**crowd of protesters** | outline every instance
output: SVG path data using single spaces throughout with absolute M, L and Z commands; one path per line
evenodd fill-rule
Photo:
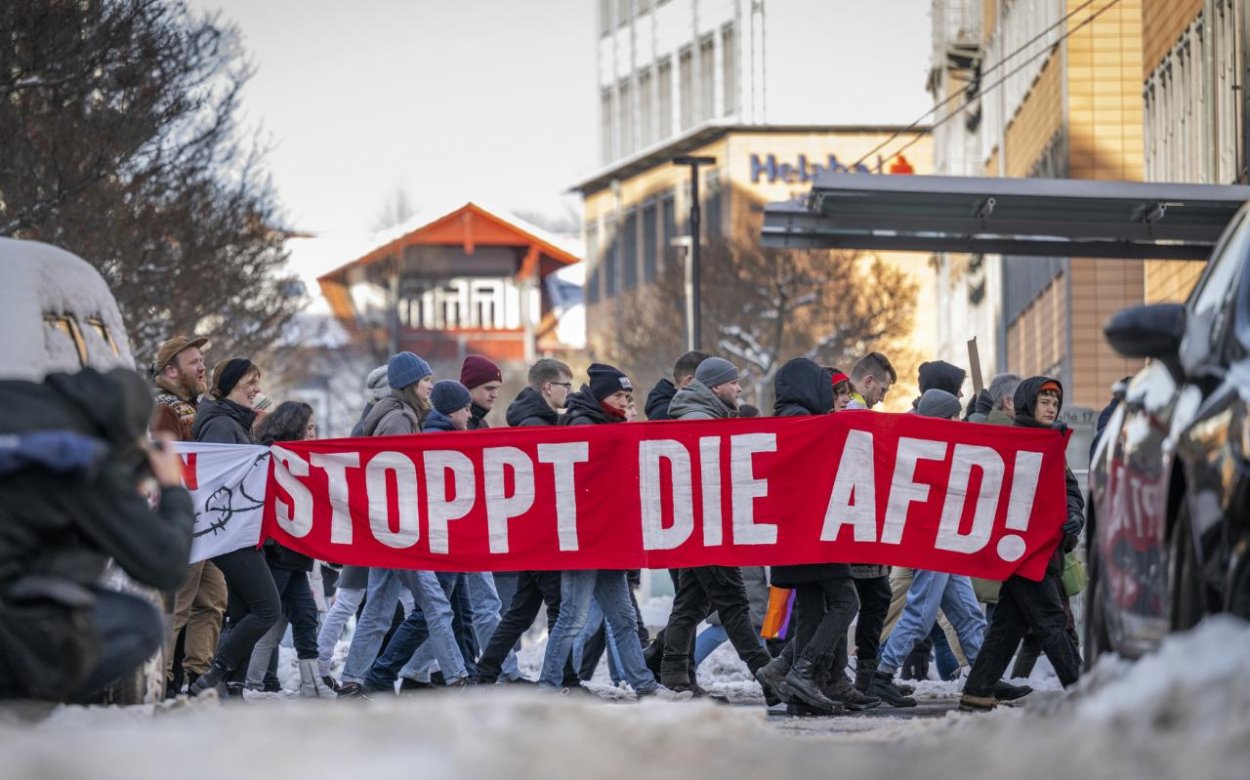
M 298 660 L 302 696 L 350 699 L 465 686 L 528 684 L 557 693 L 594 695 L 585 686 L 605 656 L 611 678 L 641 698 L 680 700 L 710 695 L 698 685 L 696 667 L 726 640 L 759 683 L 767 706 L 784 704 L 790 714 L 819 716 L 886 706 L 915 707 L 914 689 L 899 678 L 925 679 L 935 654 L 940 678 L 955 679 L 969 666 L 960 706 L 983 711 L 1031 693 L 1002 679 L 1013 656 L 1024 675 L 1044 652 L 1064 686 L 1076 682 L 1080 664 L 1070 609 L 1060 575 L 1082 529 L 1082 495 L 1068 471 L 1066 536 L 1041 583 L 1014 576 L 1002 583 L 982 583 L 951 573 L 900 569 L 848 561 L 771 568 L 711 566 L 669 571 L 676 592 L 667 625 L 652 639 L 635 596 L 638 572 L 603 570 L 451 573 L 325 565 L 271 542 L 194 564 L 175 596 L 169 648 L 168 693 L 240 695 L 244 689 L 281 690 L 274 672 L 278 643 L 288 627 Z M 269 444 L 317 436 L 312 408 L 291 401 L 260 411 L 262 369 L 245 359 L 222 360 L 206 378 L 203 339 L 174 338 L 162 345 L 153 365 L 156 399 L 152 433 L 201 442 Z M 352 437 L 480 430 L 497 405 L 504 378 L 497 364 L 478 354 L 465 358 L 458 379 L 436 379 L 427 360 L 402 351 L 363 378 L 368 398 Z M 508 426 L 611 425 L 636 419 L 635 388 L 626 372 L 595 362 L 577 390 L 571 368 L 556 359 L 539 359 L 528 371 L 528 384 L 504 411 Z M 923 363 L 911 414 L 990 425 L 1055 427 L 1064 393 L 1055 379 L 1002 374 L 968 402 L 961 401 L 966 373 L 947 362 Z M 774 416 L 798 417 L 874 409 L 899 379 L 887 357 L 875 352 L 858 359 L 847 373 L 798 357 L 776 373 Z M 759 415 L 741 400 L 740 371 L 724 357 L 689 351 L 645 398 L 646 420 L 712 420 Z M 547 641 L 538 680 L 524 678 L 515 659 L 520 640 L 545 608 Z M 783 636 L 760 634 L 768 607 L 793 590 L 793 614 Z M 354 619 L 349 649 L 338 680 L 332 674 L 332 654 Z

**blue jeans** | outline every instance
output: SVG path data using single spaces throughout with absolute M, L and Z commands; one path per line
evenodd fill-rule
M 727 630 L 720 624 L 709 624 L 708 628 L 697 635 L 694 651 L 694 664 L 696 668 L 714 651 L 722 644 L 728 640 Z
M 610 647 L 614 646 L 621 664 L 621 673 L 636 693 L 649 693 L 659 685 L 645 663 L 640 642 L 631 640 L 637 635 L 637 618 L 630 596 L 626 572 L 614 570 L 580 570 L 563 572 L 561 579 L 561 607 L 559 616 L 548 640 L 540 682 L 546 686 L 559 688 L 562 684 L 565 665 L 571 655 L 574 643 L 587 624 L 593 601 L 597 601 L 603 610 L 609 634 Z M 612 637 L 631 639 L 612 643 Z
M 407 612 L 411 611 L 412 597 L 402 583 L 397 570 L 374 568 L 369 570 L 365 606 L 358 619 L 342 674 L 342 683 L 362 683 L 366 674 L 375 661 L 383 640 L 393 621 L 396 604 L 403 603 Z
M 960 664 L 945 634 L 940 625 L 935 624 L 929 635 L 933 645 L 933 652 L 940 679 L 947 681 L 957 679 L 960 671 Z
M 575 641 L 573 647 L 573 668 L 583 669 L 587 659 L 586 648 L 591 639 L 604 623 L 604 612 L 596 599 L 592 601 L 586 624 Z M 619 685 L 623 678 L 621 673 L 618 653 L 611 631 L 605 626 L 603 640 L 608 662 L 609 675 L 613 685 Z M 594 668 L 587 673 L 584 669 L 583 674 L 588 674 L 587 679 L 593 674 Z M 598 659 L 590 659 L 597 669 Z
M 903 612 L 883 648 L 878 670 L 892 674 L 896 672 L 917 641 L 927 637 L 934 627 L 940 608 L 955 629 L 964 653 L 970 664 L 974 661 L 983 641 L 987 624 L 968 577 L 916 569 L 907 595 Z
M 452 608 L 449 600 L 451 589 L 455 584 L 455 576 L 441 576 L 429 571 L 400 570 L 396 574 L 413 596 L 414 605 L 396 632 L 383 655 L 374 663 L 366 676 L 365 682 L 372 688 L 383 690 L 393 687 L 397 675 L 418 649 L 428 647 L 439 664 L 448 683 L 467 676 L 464 659 L 452 628 Z
M 456 587 L 465 587 L 471 607 L 473 630 L 479 648 L 486 648 L 501 619 L 501 601 L 496 592 L 494 579 L 490 573 L 471 572 L 455 576 Z M 404 677 L 427 680 L 430 668 L 437 659 L 432 647 L 426 644 L 419 647 L 401 673 Z M 508 654 L 502 666 L 502 675 L 508 679 L 518 679 L 520 675 L 515 653 Z

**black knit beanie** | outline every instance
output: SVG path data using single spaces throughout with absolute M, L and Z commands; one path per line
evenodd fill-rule
M 633 388 L 628 376 L 615 367 L 604 364 L 595 363 L 588 368 L 589 384 L 592 394 L 600 403 L 615 393 L 623 390 L 632 392 Z

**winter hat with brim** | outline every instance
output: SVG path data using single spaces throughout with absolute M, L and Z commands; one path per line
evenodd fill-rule
M 719 357 L 709 357 L 699 364 L 695 372 L 695 379 L 708 388 L 712 388 L 740 379 L 740 372 L 730 361 Z
M 202 337 L 198 338 L 190 338 L 183 336 L 176 336 L 167 340 L 160 345 L 157 351 L 152 367 L 153 374 L 158 374 L 174 360 L 181 352 L 193 347 L 203 350 L 207 347 L 208 339 Z
M 946 391 L 938 389 L 929 389 L 924 392 L 917 405 L 917 413 L 922 416 L 944 419 L 949 419 L 961 412 L 959 400 L 956 396 Z
M 467 388 L 461 383 L 455 380 L 440 380 L 434 384 L 431 395 L 431 403 L 435 410 L 445 415 L 449 415 L 470 406 L 471 397 Z
M 393 355 L 388 362 L 387 371 L 387 378 L 389 386 L 394 389 L 402 389 L 417 383 L 422 379 L 432 374 L 432 370 L 427 362 L 415 354 L 405 351 Z
M 369 396 L 370 400 L 375 402 L 384 398 L 389 394 L 388 373 L 388 366 L 384 365 L 372 370 L 368 375 L 366 381 L 366 391 Z
M 466 388 L 472 389 L 493 381 L 502 382 L 501 371 L 495 363 L 481 355 L 471 354 L 466 357 L 462 365 L 460 381 Z
M 628 376 L 615 367 L 604 364 L 595 363 L 588 368 L 589 386 L 594 397 L 601 402 L 615 393 L 623 390 L 632 392 L 633 388 Z

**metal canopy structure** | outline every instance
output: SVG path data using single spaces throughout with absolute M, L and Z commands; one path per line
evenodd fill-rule
M 1076 180 L 857 174 L 829 172 L 818 176 L 806 198 L 765 206 L 762 245 L 775 248 L 818 248 L 973 253 L 1059 257 L 1205 260 L 1238 209 L 1250 199 L 1250 186 L 1228 186 Z

